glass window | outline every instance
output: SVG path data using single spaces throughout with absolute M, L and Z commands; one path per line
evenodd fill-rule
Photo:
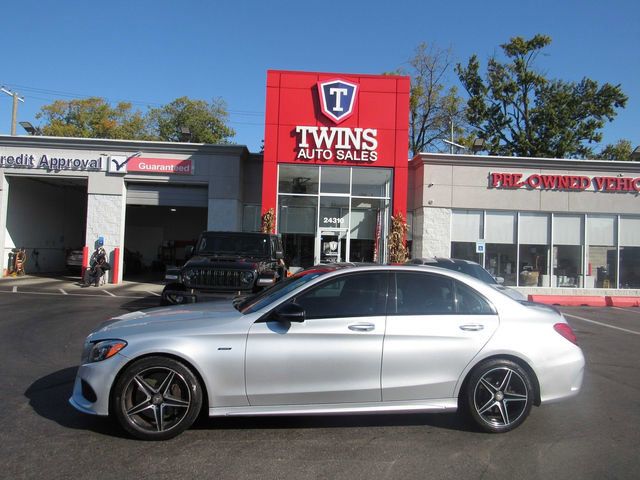
M 620 288 L 640 288 L 640 217 L 624 216 L 620 216 Z
M 485 239 L 487 243 L 510 244 L 516 244 L 516 212 L 486 212 L 486 234 Z
M 308 194 L 318 194 L 318 188 L 319 168 L 315 166 L 287 165 L 279 165 L 279 182 L 278 189 L 279 193 Z
M 504 285 L 511 286 L 515 286 L 517 278 L 516 257 L 517 249 L 516 245 L 498 244 L 487 244 L 485 252 L 485 268 L 490 272 L 493 277 L 502 277 Z
M 549 214 L 529 213 L 520 213 L 519 224 L 519 238 L 520 244 L 545 245 L 549 243 Z
M 483 238 L 483 211 L 465 210 L 454 210 L 452 213 L 452 241 L 467 242 L 475 242 L 479 239 Z
M 322 167 L 321 188 L 321 193 L 329 193 L 350 194 L 350 168 L 344 167 Z
M 242 232 L 260 232 L 260 205 L 243 205 L 243 223 Z
M 330 271 L 329 269 L 317 269 L 307 270 L 299 273 L 269 288 L 254 296 L 248 297 L 234 306 L 234 307 L 244 314 L 248 314 L 253 313 L 281 299 L 302 285 Z
M 549 245 L 534 245 L 528 244 L 526 245 L 520 245 L 519 286 L 549 286 L 549 268 L 548 263 Z
M 587 218 L 587 230 L 588 234 L 587 238 L 589 242 L 585 283 L 585 288 L 615 288 L 616 284 L 617 266 L 616 225 L 616 216 L 596 215 L 589 215 Z
M 327 281 L 314 288 L 295 297 L 293 301 L 303 308 L 307 319 L 343 317 L 378 316 L 386 314 L 386 305 L 388 274 L 361 273 L 357 274 L 344 275 Z
M 519 236 L 520 248 L 519 252 L 520 258 L 520 263 L 518 269 L 518 286 L 550 286 L 549 267 L 548 263 L 549 255 L 550 223 L 548 214 L 522 212 L 519 217 Z
M 424 315 L 451 314 L 454 312 L 453 289 L 453 282 L 450 278 L 438 275 L 417 273 L 396 273 L 396 311 L 398 315 Z
M 552 287 L 582 287 L 583 239 L 583 215 L 554 215 L 553 225 L 554 261 L 553 281 Z
M 476 253 L 476 242 L 451 242 L 451 258 L 468 260 L 473 261 L 477 263 L 481 263 L 481 254 Z
M 320 227 L 329 228 L 349 228 L 349 197 L 320 196 L 320 216 L 319 221 Z
M 515 212 L 486 212 L 486 233 L 485 268 L 495 277 L 502 277 L 505 285 L 516 285 L 517 276 L 516 261 L 516 220 L 517 216 Z
M 479 294 L 471 288 L 461 282 L 455 281 L 456 293 L 456 311 L 458 314 L 471 315 L 493 315 L 495 312 L 491 305 Z
M 383 197 L 390 198 L 391 173 L 391 169 L 367 168 L 353 168 L 352 191 L 352 196 Z
M 620 216 L 620 245 L 624 247 L 640 247 L 640 217 L 624 216 Z
M 620 288 L 628 289 L 631 288 L 640 288 L 640 247 L 630 247 L 626 246 L 620 248 Z
M 431 265 L 466 274 L 488 284 L 495 284 L 496 282 L 494 278 L 484 269 L 479 265 L 475 263 L 457 262 L 451 262 L 447 260 L 441 260 Z
M 383 255 L 381 255 L 385 248 L 385 239 L 383 234 L 388 215 L 388 209 L 389 201 L 380 199 L 352 198 L 351 203 L 350 248 L 350 261 L 359 262 L 376 262 L 382 260 Z
M 299 233 L 314 234 L 316 230 L 317 216 L 317 197 L 294 196 L 286 195 L 279 195 L 279 215 L 277 219 L 278 225 L 278 231 L 282 233 Z

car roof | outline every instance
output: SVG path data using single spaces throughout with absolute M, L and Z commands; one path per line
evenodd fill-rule
M 459 264 L 481 265 L 476 262 L 470 260 L 453 258 L 439 257 L 424 257 L 420 258 L 416 258 L 412 259 L 407 262 L 409 264 L 423 265 L 427 265 L 431 264 L 434 265 L 446 263 Z

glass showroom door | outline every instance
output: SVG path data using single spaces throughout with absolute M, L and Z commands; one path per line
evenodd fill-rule
M 347 247 L 347 240 L 348 230 L 332 230 L 320 229 L 317 239 L 316 250 L 316 263 L 337 263 L 347 261 L 346 254 L 348 250 Z

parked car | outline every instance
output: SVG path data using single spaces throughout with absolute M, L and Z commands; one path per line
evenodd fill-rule
M 517 290 L 507 287 L 503 285 L 504 279 L 501 277 L 495 277 L 479 264 L 475 262 L 467 260 L 451 258 L 433 257 L 419 258 L 409 260 L 407 264 L 434 266 L 467 274 L 491 286 L 497 290 L 519 301 L 526 301 L 527 297 Z
M 81 273 L 82 268 L 83 256 L 83 248 L 73 249 L 67 250 L 66 259 L 65 263 L 67 271 L 71 273 Z
M 208 231 L 201 234 L 196 244 L 195 250 L 189 248 L 186 254 L 190 257 L 181 268 L 168 268 L 165 277 L 166 285 L 162 293 L 161 301 L 163 305 L 193 303 L 209 298 L 210 294 L 224 292 L 246 294 L 255 293 L 262 289 L 273 285 L 286 277 L 286 269 L 284 265 L 282 242 L 278 235 L 258 233 L 228 232 L 218 232 Z
M 477 426 L 489 432 L 506 432 L 521 425 L 533 406 L 568 398 L 580 392 L 585 361 L 573 332 L 560 312 L 519 303 L 473 277 L 444 269 L 421 266 L 359 266 L 325 265 L 307 269 L 242 302 L 227 300 L 134 312 L 110 319 L 87 337 L 70 401 L 75 408 L 85 413 L 113 416 L 129 434 L 145 440 L 171 439 L 189 427 L 205 405 L 209 416 L 226 416 L 465 411 Z

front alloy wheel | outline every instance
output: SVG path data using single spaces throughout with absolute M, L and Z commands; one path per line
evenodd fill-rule
M 476 424 L 486 431 L 496 433 L 505 432 L 513 429 L 520 425 L 526 418 L 531 410 L 533 399 L 533 390 L 532 383 L 527 372 L 519 365 L 511 360 L 489 360 L 478 366 L 467 382 L 466 402 L 469 412 Z
M 124 429 L 135 437 L 146 440 L 163 440 L 171 438 L 181 433 L 193 424 L 202 406 L 202 391 L 198 381 L 191 371 L 180 362 L 164 357 L 149 357 L 136 362 L 129 367 L 118 381 L 114 390 L 113 405 L 117 419 Z

